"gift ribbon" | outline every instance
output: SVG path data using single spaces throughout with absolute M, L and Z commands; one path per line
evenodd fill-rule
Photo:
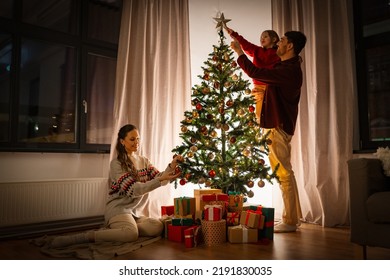
M 239 225 L 231 227 L 232 231 L 234 229 L 241 229 L 242 231 L 242 241 L 243 243 L 247 243 L 248 241 L 248 228 L 246 226 L 242 225 Z
M 184 215 L 188 214 L 183 212 L 186 212 L 183 210 L 187 209 L 188 213 L 189 212 L 191 204 L 191 198 L 189 197 L 179 197 L 181 198 L 176 198 L 176 214 L 179 215 L 180 213 L 180 206 L 183 206 L 183 200 L 187 201 L 187 207 L 182 207 L 183 216 Z
M 264 223 L 264 227 L 273 227 L 274 225 L 274 221 L 269 221 Z
M 228 219 L 228 223 L 234 224 L 235 222 L 236 217 L 238 220 L 239 216 L 239 213 L 237 212 L 229 212 L 227 217 Z
M 247 243 L 248 241 L 248 231 L 247 227 L 242 227 L 242 231 L 243 235 L 242 240 L 243 238 L 243 243 Z

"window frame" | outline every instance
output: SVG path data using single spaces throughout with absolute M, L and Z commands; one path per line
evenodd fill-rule
M 28 24 L 22 21 L 22 0 L 14 0 L 13 13 L 14 17 L 12 19 L 0 17 L 0 21 L 1 31 L 10 34 L 12 41 L 12 57 L 10 77 L 10 107 L 9 118 L 9 141 L 5 142 L 0 142 L 0 152 L 50 152 L 73 153 L 110 153 L 110 144 L 90 144 L 86 143 L 86 138 L 87 116 L 83 112 L 83 105 L 82 101 L 86 98 L 87 56 L 89 51 L 117 60 L 118 44 L 100 41 L 95 39 L 91 39 L 87 37 L 88 11 L 89 0 L 84 0 L 80 1 L 72 0 L 72 5 L 78 5 L 75 9 L 77 21 L 77 31 L 75 35 L 58 31 L 51 30 L 40 26 Z M 75 120 L 75 143 L 40 143 L 18 142 L 18 137 L 19 95 L 20 65 L 21 41 L 22 39 L 40 40 L 61 45 L 73 47 L 76 52 L 76 97 Z
M 367 70 L 366 51 L 372 48 L 390 45 L 390 32 L 384 32 L 364 37 L 364 25 L 362 13 L 362 7 L 364 2 L 368 0 L 359 0 L 353 2 L 353 18 L 354 26 L 355 48 L 356 70 L 357 82 L 359 125 L 359 148 L 353 152 L 356 153 L 372 153 L 379 147 L 383 147 L 390 146 L 390 140 L 376 141 L 370 140 L 369 107 L 368 97 L 369 93 L 367 89 L 369 77 L 368 78 Z

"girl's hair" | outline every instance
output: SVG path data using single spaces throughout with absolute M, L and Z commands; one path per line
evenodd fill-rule
M 121 164 L 122 169 L 125 171 L 130 172 L 130 173 L 134 179 L 139 180 L 138 172 L 130 158 L 129 158 L 126 149 L 125 151 L 125 146 L 122 144 L 120 140 L 124 140 L 129 132 L 130 132 L 137 129 L 137 127 L 131 124 L 127 124 L 122 127 L 121 128 L 118 133 L 117 141 L 116 145 L 117 157 L 118 160 Z
M 277 33 L 273 30 L 264 30 L 266 31 L 262 31 L 267 33 L 271 39 L 271 41 L 274 41 L 273 44 L 272 48 L 277 48 L 277 43 L 278 43 L 280 39 Z

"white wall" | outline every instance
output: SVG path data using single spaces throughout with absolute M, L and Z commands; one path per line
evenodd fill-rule
M 208 57 L 213 45 L 218 43 L 219 37 L 216 28 L 216 23 L 213 19 L 219 12 L 223 12 L 226 18 L 231 19 L 228 25 L 253 43 L 258 43 L 260 34 L 263 30 L 272 28 L 271 7 L 271 0 L 243 0 L 239 1 L 227 0 L 190 0 L 190 32 L 191 54 L 191 72 L 193 85 L 199 82 L 197 75 L 201 74 L 201 67 Z M 108 177 L 109 155 L 99 154 L 44 153 L 0 153 L 0 182 L 31 181 L 58 179 Z M 249 201 L 253 203 L 260 203 L 267 206 L 272 204 L 272 189 L 278 186 L 267 186 L 263 189 L 259 189 L 256 185 L 253 189 L 255 196 Z M 180 187 L 176 190 L 175 195 L 193 195 L 193 189 L 189 187 Z M 229 43 L 229 36 L 225 35 Z

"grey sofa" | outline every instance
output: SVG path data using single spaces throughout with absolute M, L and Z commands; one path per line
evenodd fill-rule
M 350 201 L 351 235 L 351 242 L 358 244 L 363 246 L 363 258 L 367 259 L 367 253 L 366 246 L 381 247 L 390 248 L 390 177 L 384 175 L 381 161 L 376 158 L 357 158 L 348 161 Z

